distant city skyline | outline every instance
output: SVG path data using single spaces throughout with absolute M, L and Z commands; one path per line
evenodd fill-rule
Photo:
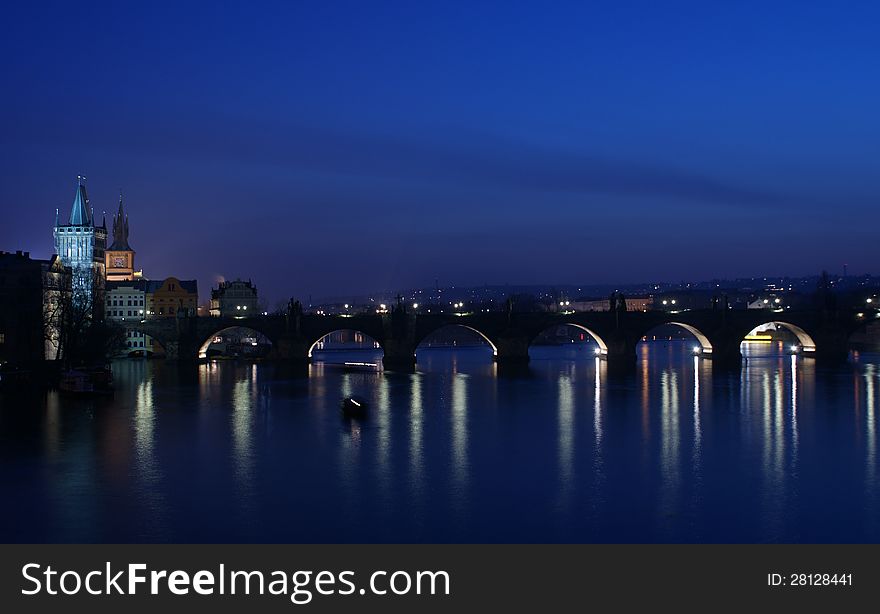
M 877 229 L 880 83 L 871 78 L 880 43 L 874 32 L 880 6 L 859 2 L 842 11 L 790 1 L 713 6 L 689 1 L 674 10 L 650 2 L 539 5 L 419 3 L 250 6 L 231 4 L 217 10 L 175 5 L 9 6 L 6 16 L 15 26 L 2 41 L 9 94 L 0 101 L 4 158 L 0 186 L 6 221 L 0 228 L 0 248 L 50 256 L 55 209 L 69 211 L 78 173 L 86 176 L 94 214 L 111 218 L 123 190 L 139 266 L 147 277 L 197 279 L 204 294 L 221 279 L 253 279 L 270 305 L 285 299 L 368 293 L 440 285 L 630 283 L 831 272 L 876 273 L 880 259 Z

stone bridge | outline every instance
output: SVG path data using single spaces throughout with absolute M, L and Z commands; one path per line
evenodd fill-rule
M 342 330 L 355 330 L 375 339 L 384 351 L 383 361 L 386 367 L 411 369 L 415 364 L 417 347 L 431 333 L 448 326 L 462 326 L 477 332 L 491 347 L 498 363 L 527 363 L 529 346 L 543 331 L 562 325 L 570 325 L 589 333 L 598 344 L 599 352 L 608 362 L 609 369 L 626 370 L 636 365 L 636 344 L 658 326 L 672 323 L 692 333 L 697 339 L 704 357 L 711 358 L 720 368 L 738 368 L 741 363 L 740 343 L 748 333 L 758 326 L 773 322 L 788 329 L 798 337 L 799 351 L 823 361 L 839 362 L 847 359 L 850 336 L 874 317 L 874 313 L 830 312 L 823 310 L 786 311 L 709 309 L 673 313 L 661 311 L 633 312 L 622 311 L 563 313 L 530 313 L 496 312 L 462 314 L 413 314 L 401 307 L 388 314 L 337 315 L 331 316 L 296 313 L 240 319 L 201 317 L 185 317 L 149 320 L 126 327 L 146 333 L 164 346 L 167 359 L 197 360 L 208 342 L 218 333 L 233 327 L 246 327 L 262 333 L 272 342 L 272 358 L 308 363 L 315 344 L 331 332 Z

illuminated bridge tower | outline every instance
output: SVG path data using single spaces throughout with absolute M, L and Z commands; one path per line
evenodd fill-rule
M 107 281 L 130 281 L 141 277 L 141 272 L 135 270 L 134 265 L 135 252 L 130 246 L 128 241 L 129 233 L 129 226 L 128 215 L 124 212 L 122 196 L 120 193 L 118 212 L 113 219 L 113 242 L 107 250 L 105 260 Z
M 96 299 L 96 293 L 100 293 L 104 286 L 105 265 L 104 261 L 107 235 L 106 222 L 99 227 L 94 224 L 93 217 L 84 183 L 84 177 L 78 175 L 78 184 L 68 223 L 60 224 L 57 209 L 54 232 L 55 253 L 60 257 L 62 264 L 72 269 L 72 288 L 74 301 L 79 307 L 96 309 L 100 309 L 102 302 Z

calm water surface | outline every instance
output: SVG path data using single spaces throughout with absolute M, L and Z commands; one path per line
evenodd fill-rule
M 183 368 L 161 361 L 124 360 L 114 364 L 117 389 L 114 399 L 72 400 L 53 393 L 27 398 L 0 397 L 0 465 L 5 505 L 0 510 L 0 541 L 364 542 L 879 542 L 880 534 L 876 421 L 880 394 L 880 357 L 867 355 L 834 370 L 819 369 L 810 359 L 754 353 L 740 372 L 713 374 L 711 361 L 693 358 L 679 342 L 643 344 L 636 374 L 609 378 L 604 363 L 582 350 L 537 347 L 527 374 L 499 371 L 482 349 L 423 350 L 417 373 L 346 373 L 327 365 L 313 365 L 307 378 L 276 366 L 221 362 Z M 341 396 L 355 393 L 371 399 L 373 413 L 363 421 L 341 419 L 338 409 Z

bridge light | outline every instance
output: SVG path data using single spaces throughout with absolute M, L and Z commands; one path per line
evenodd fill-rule
M 598 355 L 601 354 L 601 349 L 600 347 L 596 347 L 594 350 L 594 354 Z
M 693 349 L 693 353 L 696 354 L 700 354 L 701 352 L 701 347 L 699 346 L 694 346 Z
M 675 305 L 676 304 L 676 300 L 674 299 L 672 299 L 671 302 L 672 305 Z
M 662 302 L 663 305 L 667 305 L 668 303 L 668 301 L 664 299 Z
M 796 345 L 792 345 L 791 348 L 790 347 L 792 353 L 794 354 L 798 353 L 799 349 L 800 348 Z
M 866 303 L 871 304 L 873 301 L 873 299 L 871 298 L 867 298 L 866 301 Z
M 860 312 L 856 314 L 857 319 L 858 318 L 862 318 L 864 317 L 864 313 Z
M 777 304 L 781 303 L 781 299 L 780 298 L 776 298 L 774 302 Z

